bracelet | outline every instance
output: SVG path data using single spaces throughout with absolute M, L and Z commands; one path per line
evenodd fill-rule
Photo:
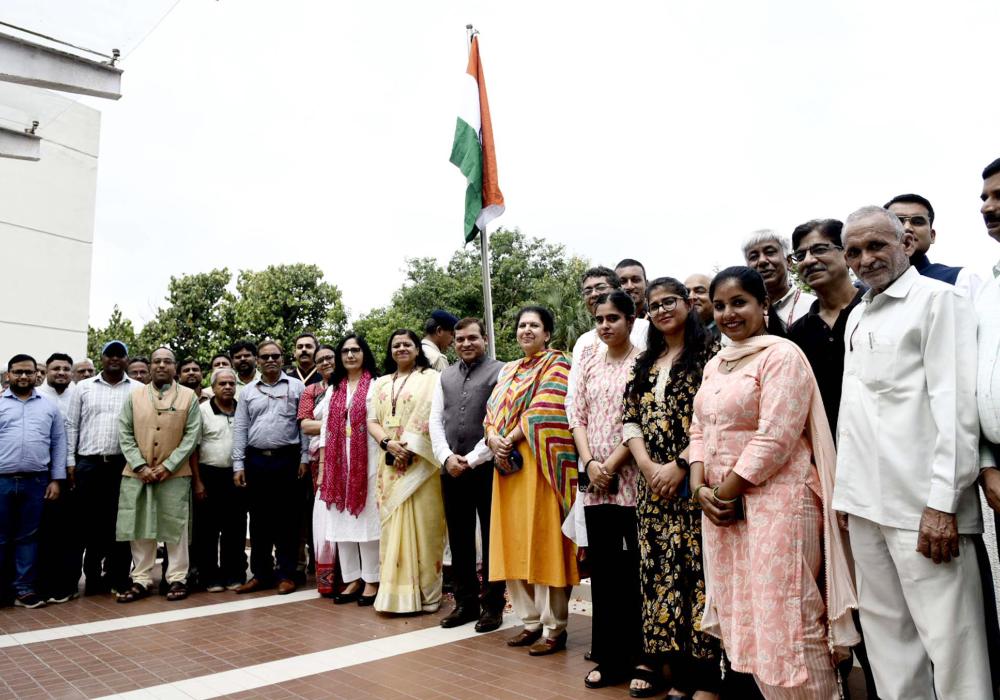
M 598 461 L 594 458 L 591 458 L 585 463 L 584 468 L 586 471 L 589 467 L 589 464 L 592 462 Z
M 716 487 L 712 490 L 714 498 L 718 501 L 722 503 L 734 503 L 739 500 L 739 496 L 735 497 L 731 499 L 724 499 L 720 497 L 718 493 L 720 487 Z
M 693 488 L 692 493 L 692 498 L 697 501 L 699 492 L 703 488 L 709 488 L 705 482 Z

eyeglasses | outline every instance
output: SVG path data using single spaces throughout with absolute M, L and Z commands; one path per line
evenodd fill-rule
M 677 306 L 678 302 L 683 301 L 682 297 L 672 296 L 661 301 L 655 302 L 648 306 L 648 310 L 650 314 L 655 314 L 661 311 L 668 312 L 673 311 Z
M 791 253 L 791 257 L 797 262 L 803 262 L 810 253 L 814 258 L 828 254 L 834 250 L 843 250 L 843 247 L 832 243 L 820 243 L 801 250 L 797 250 Z
M 334 361 L 334 355 L 324 355 L 316 358 L 316 365 L 320 364 L 329 363 Z
M 611 285 L 605 283 L 601 283 L 590 287 L 584 287 L 582 290 L 582 294 L 585 298 L 590 296 L 594 294 L 599 294 L 611 289 Z
M 279 353 L 275 353 L 273 354 L 260 354 L 258 357 L 259 359 L 264 361 L 273 360 L 280 360 L 283 354 Z
M 10 370 L 9 374 L 16 376 L 31 376 L 36 374 L 37 370 Z
M 929 221 L 928 217 L 921 215 L 914 216 L 896 216 L 904 225 L 908 222 L 916 227 L 920 227 L 928 225 Z
M 362 354 L 362 348 L 344 348 L 341 350 L 341 354 L 346 356 L 356 354 Z

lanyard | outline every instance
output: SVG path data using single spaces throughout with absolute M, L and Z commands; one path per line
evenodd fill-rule
M 398 393 L 395 389 L 395 383 L 398 376 L 398 372 L 393 374 L 391 393 L 391 406 L 392 416 L 396 415 L 397 402 L 410 376 L 412 375 L 413 371 L 406 375 L 400 387 Z

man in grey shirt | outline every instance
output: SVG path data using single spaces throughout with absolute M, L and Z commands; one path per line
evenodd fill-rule
M 297 564 L 298 520 L 294 515 L 296 511 L 296 485 L 301 465 L 309 463 L 297 420 L 298 403 L 305 387 L 301 381 L 282 372 L 283 351 L 278 341 L 266 340 L 257 347 L 257 359 L 262 371 L 260 378 L 250 381 L 243 389 L 236 409 L 233 444 L 233 469 L 236 486 L 247 489 L 250 521 L 251 557 L 251 580 L 236 589 L 237 593 L 246 593 L 273 587 L 277 577 L 277 592 L 282 595 L 296 590 L 294 579 Z M 277 570 L 276 574 L 272 548 L 277 552 Z

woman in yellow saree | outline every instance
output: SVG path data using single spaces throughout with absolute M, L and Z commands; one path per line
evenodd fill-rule
M 579 581 L 574 544 L 562 535 L 561 524 L 570 510 L 577 485 L 577 455 L 564 406 L 570 366 L 566 354 L 546 347 L 554 326 L 551 312 L 541 307 L 524 307 L 518 314 L 515 333 L 525 357 L 504 366 L 488 404 L 484 427 L 498 473 L 493 483 L 490 541 L 490 580 L 506 580 L 516 613 L 522 618 L 525 629 L 506 643 L 511 646 L 530 646 L 530 655 L 547 655 L 565 648 L 569 592 Z
M 411 330 L 399 329 L 391 335 L 385 363 L 386 374 L 374 382 L 368 414 L 368 431 L 384 452 L 379 459 L 377 491 L 381 524 L 380 552 L 381 582 L 374 604 L 376 611 L 395 613 L 436 612 L 440 606 L 442 593 L 442 562 L 446 530 L 439 474 L 440 466 L 433 456 L 428 429 L 428 421 L 433 393 L 439 378 L 420 349 L 420 340 Z

